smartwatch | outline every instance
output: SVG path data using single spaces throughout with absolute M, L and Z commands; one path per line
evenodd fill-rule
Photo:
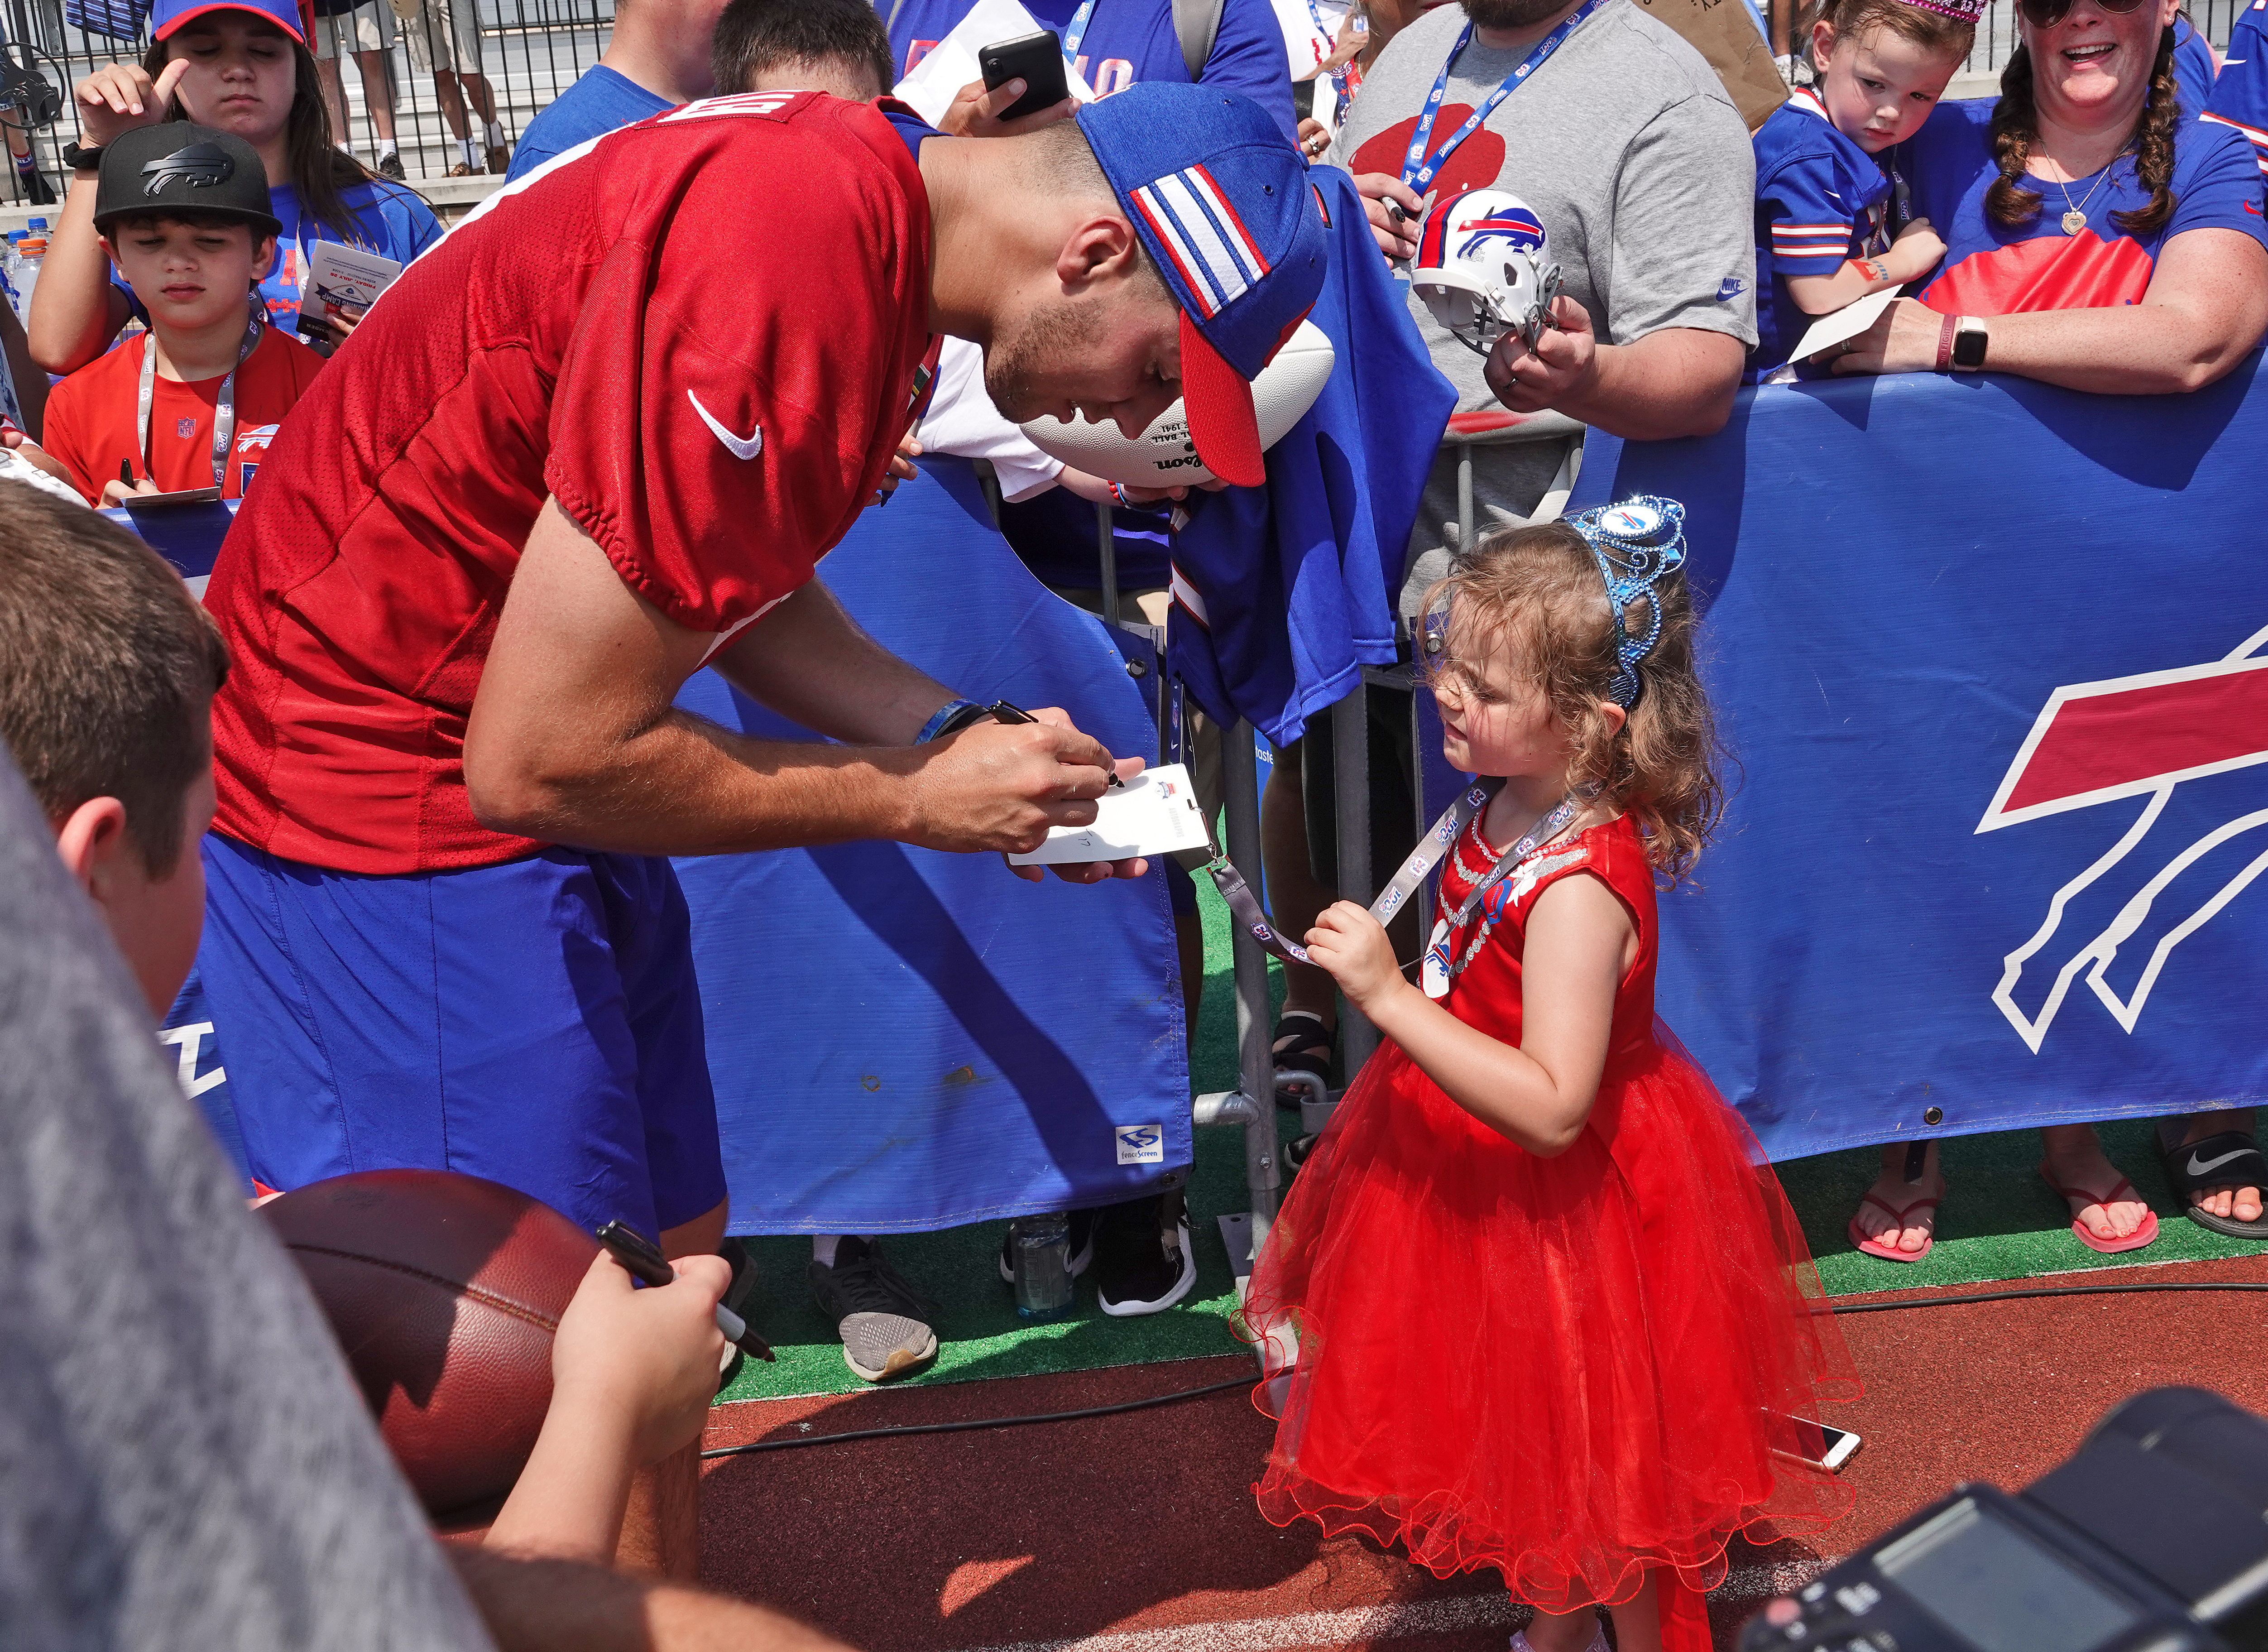
M 101 147 L 85 147 L 75 142 L 63 147 L 60 152 L 60 159 L 66 168 L 74 171 L 99 171 L 103 151 Z
M 1988 335 L 1984 323 L 1977 318 L 1959 317 L 1955 328 L 1950 360 L 1953 370 L 1959 372 L 1975 372 L 1983 368 L 1986 360 Z

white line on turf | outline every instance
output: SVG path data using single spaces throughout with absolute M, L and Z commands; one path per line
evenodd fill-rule
M 1386 1604 L 1281 1617 L 1184 1625 L 975 1648 L 969 1652 L 1293 1652 L 1299 1648 L 1359 1645 L 1465 1631 L 1509 1631 L 1519 1611 L 1506 1595 L 1487 1594 Z M 1819 1560 L 1746 1567 L 1731 1574 L 1712 1598 L 1744 1604 L 1798 1589 L 1831 1561 Z

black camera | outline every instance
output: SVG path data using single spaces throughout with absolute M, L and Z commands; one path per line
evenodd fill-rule
M 2268 1649 L 2268 1423 L 2215 1394 L 2191 1388 L 2160 1388 L 2124 1402 L 2102 1419 L 2070 1460 L 2014 1496 L 1985 1484 L 1963 1485 L 1791 1596 L 1772 1599 L 1742 1633 L 1742 1652 L 2218 1652 Z

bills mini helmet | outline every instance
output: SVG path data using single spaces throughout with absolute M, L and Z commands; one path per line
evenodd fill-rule
M 1480 188 L 1437 200 L 1423 223 L 1410 274 L 1414 288 L 1438 321 L 1469 348 L 1485 355 L 1506 331 L 1518 331 L 1531 349 L 1549 321 L 1550 304 L 1560 289 L 1560 273 L 1557 264 L 1547 264 L 1547 232 L 1539 217 L 1521 199 L 1503 190 Z

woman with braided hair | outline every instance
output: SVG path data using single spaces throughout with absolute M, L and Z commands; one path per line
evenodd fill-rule
M 2158 394 L 2195 390 L 2226 375 L 2268 331 L 2268 225 L 2264 225 L 2262 175 L 2242 136 L 2183 106 L 2175 63 L 2179 0 L 2021 0 L 2020 43 L 2005 70 L 1998 103 L 1947 103 L 1889 159 L 1910 188 L 1910 213 L 1939 227 L 1948 244 L 1944 261 L 1917 299 L 1898 299 L 1834 365 L 1837 373 L 1992 370 L 2099 393 Z

